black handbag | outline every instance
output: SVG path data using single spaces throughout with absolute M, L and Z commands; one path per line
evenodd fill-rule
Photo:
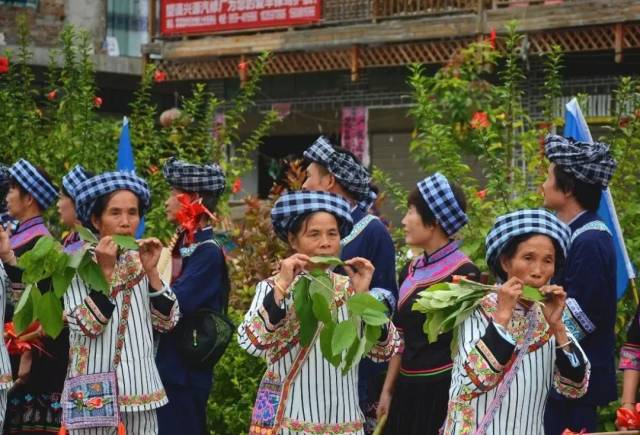
M 225 265 L 223 280 L 224 284 L 223 293 L 223 313 L 207 308 L 200 308 L 193 313 L 182 318 L 177 326 L 177 344 L 178 350 L 183 358 L 192 369 L 210 369 L 221 359 L 233 336 L 236 327 L 227 316 L 228 300 L 230 285 L 227 269 Z

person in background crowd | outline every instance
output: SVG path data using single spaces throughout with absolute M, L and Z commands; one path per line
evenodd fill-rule
M 462 275 L 478 282 L 481 272 L 459 248 L 459 243 L 452 238 L 468 221 L 464 194 L 459 187 L 451 183 L 439 172 L 419 182 L 408 197 L 408 210 L 402 221 L 407 245 L 423 248 L 423 253 L 412 260 L 401 273 L 398 307 L 394 317 L 394 323 L 403 340 L 402 351 L 391 359 L 378 407 L 378 420 L 384 413 L 388 415 L 384 433 L 390 435 L 437 435 L 446 417 L 452 365 L 451 354 L 452 332 L 441 335 L 435 343 L 428 343 L 423 330 L 425 315 L 411 309 L 420 291 L 440 282 L 450 282 L 454 275 Z
M 214 239 L 211 218 L 220 196 L 225 190 L 225 176 L 218 164 L 197 165 L 170 158 L 163 168 L 165 178 L 171 187 L 170 195 L 165 204 L 167 219 L 178 226 L 177 239 L 172 249 L 172 272 L 171 287 L 177 298 L 183 318 L 188 318 L 202 308 L 223 312 L 226 308 L 230 286 L 227 268 L 223 251 Z M 180 433 L 187 433 L 195 435 L 206 433 L 206 408 L 213 381 L 213 365 L 195 368 L 179 354 L 177 342 L 178 334 L 173 331 L 161 335 L 156 360 L 161 378 L 170 402 L 158 410 L 159 433 L 169 435 Z
M 41 343 L 38 350 L 26 350 L 18 357 L 12 358 L 13 373 L 16 378 L 14 387 L 9 394 L 4 430 L 5 434 L 15 434 L 28 433 L 36 434 L 57 433 L 60 425 L 61 410 L 59 402 L 68 361 L 68 329 L 64 329 L 56 339 L 46 337 L 40 327 L 35 330 Z M 17 228 L 11 233 L 0 228 L 0 257 L 10 282 L 11 292 L 10 301 L 16 304 L 24 289 L 22 278 L 22 270 L 17 265 L 17 258 L 23 253 L 33 248 L 41 237 L 50 235 L 42 216 L 43 212 L 53 204 L 57 196 L 57 189 L 44 171 L 22 158 L 10 168 L 10 187 L 7 197 L 7 207 L 9 215 L 18 222 Z M 47 282 L 43 282 L 38 286 L 42 292 L 50 290 Z M 7 309 L 7 320 L 12 321 L 12 309 Z
M 390 291 L 385 296 L 389 305 L 395 307 L 397 299 L 397 288 L 395 264 L 395 248 L 388 230 L 378 217 L 367 212 L 377 196 L 371 189 L 371 177 L 366 169 L 353 154 L 345 150 L 332 146 L 326 138 L 321 136 L 302 154 L 309 163 L 307 169 L 307 178 L 303 185 L 304 190 L 330 192 L 341 196 L 349 203 L 354 227 L 351 233 L 341 240 L 342 251 L 340 255 L 343 260 L 356 257 L 361 257 L 371 261 L 375 269 L 370 288 L 380 288 Z M 387 364 L 377 364 L 370 360 L 363 360 L 360 366 L 359 379 L 359 390 L 361 407 L 367 418 L 366 432 L 371 433 L 375 425 L 377 402 L 384 379 L 384 374 Z
M 83 242 L 75 228 L 81 224 L 76 214 L 75 201 L 78 186 L 93 175 L 85 170 L 81 165 L 77 165 L 62 178 L 62 186 L 60 190 L 60 196 L 57 203 L 61 224 L 69 230 L 62 242 L 65 252 L 70 253 L 74 253 L 83 246 Z
M 459 329 L 457 352 L 454 362 L 448 412 L 444 428 L 444 435 L 455 434 L 496 435 L 513 434 L 542 435 L 545 404 L 551 387 L 567 398 L 578 398 L 585 394 L 589 383 L 590 369 L 589 362 L 577 341 L 567 330 L 563 321 L 566 295 L 562 287 L 548 284 L 552 277 L 562 268 L 570 242 L 569 228 L 546 210 L 532 209 L 515 211 L 499 217 L 486 238 L 486 263 L 501 284 L 497 288 L 497 293 L 490 293 L 482 299 L 480 305 L 464 320 Z M 545 295 L 544 304 L 537 304 L 522 298 L 524 285 L 535 288 Z
M 545 153 L 550 162 L 547 178 L 542 187 L 545 207 L 556 211 L 558 218 L 571 228 L 571 245 L 563 273 L 557 276 L 557 284 L 562 286 L 573 301 L 569 308 L 575 313 L 582 311 L 581 315 L 574 314 L 580 328 L 577 336 L 593 368 L 588 392 L 579 400 L 567 400 L 553 391 L 546 409 L 545 426 L 547 435 L 559 435 L 567 428 L 577 432 L 585 428 L 587 432 L 595 432 L 597 428 L 597 407 L 606 405 L 617 398 L 614 357 L 615 353 L 616 289 L 616 259 L 613 239 L 607 227 L 596 214 L 603 190 L 611 180 L 616 166 L 615 160 L 611 157 L 608 145 L 600 143 L 585 143 L 551 134 L 545 140 Z
M 131 435 L 154 435 L 158 433 L 156 409 L 168 402 L 154 359 L 153 331 L 166 332 L 175 327 L 180 315 L 178 303 L 170 287 L 160 279 L 157 265 L 162 245 L 156 238 L 138 240 L 139 251 L 119 249 L 112 237 L 116 235 L 133 236 L 150 203 L 150 192 L 144 180 L 129 172 L 107 172 L 90 178 L 78 186 L 76 198 L 77 213 L 82 223 L 96 232 L 100 238 L 95 250 L 95 259 L 110 287 L 110 295 L 94 290 L 76 275 L 64 296 L 64 311 L 70 330 L 70 362 L 66 379 L 116 370 L 118 403 L 125 432 Z M 71 434 L 97 435 L 114 433 L 114 428 L 71 429 Z M 75 403 L 71 397 L 62 397 L 64 403 Z

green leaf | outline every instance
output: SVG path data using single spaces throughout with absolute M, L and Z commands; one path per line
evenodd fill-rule
M 351 368 L 352 368 L 354 364 L 358 363 L 364 354 L 366 346 L 366 340 L 356 338 L 353 342 L 346 354 L 344 360 L 344 366 L 342 370 L 343 375 L 346 375 Z
M 331 347 L 333 355 L 339 355 L 345 350 L 349 348 L 356 339 L 357 335 L 357 330 L 352 319 L 351 319 L 340 322 L 336 326 L 332 338 Z
M 90 244 L 97 244 L 99 240 L 97 238 L 90 230 L 82 226 L 78 225 L 77 227 L 76 225 L 76 230 L 78 233 L 81 239 Z
M 523 289 L 522 294 L 522 298 L 528 300 L 536 302 L 543 302 L 545 298 L 539 290 L 529 286 L 524 286 Z
M 70 286 L 73 279 L 76 273 L 75 269 L 68 267 L 67 266 L 64 270 L 53 275 L 52 278 L 53 289 L 55 294 L 58 298 L 62 297 L 67 290 Z
M 86 257 L 90 257 L 91 254 L 87 251 L 86 246 L 85 246 L 72 254 L 68 256 L 68 261 L 67 266 L 74 269 L 77 269 L 85 258 Z
M 324 271 L 322 274 L 308 277 L 310 278 L 309 291 L 311 295 L 318 293 L 320 293 L 327 301 L 330 304 L 333 299 L 334 295 L 333 281 L 331 279 Z
M 14 326 L 17 334 L 19 334 L 25 331 L 33 321 L 34 313 L 34 306 L 32 297 L 30 291 L 19 311 L 14 312 L 13 319 Z
M 131 250 L 138 250 L 139 246 L 136 242 L 135 238 L 130 236 L 118 235 L 113 235 L 112 238 L 115 243 L 120 247 L 124 249 Z
M 315 264 L 319 265 L 336 266 L 340 266 L 345 264 L 340 258 L 333 256 L 314 256 L 309 259 L 309 262 Z
M 36 315 L 46 333 L 51 337 L 55 338 L 59 335 L 63 328 L 63 309 L 61 300 L 53 293 L 55 292 L 47 291 L 40 297 L 36 306 Z
M 301 276 L 296 283 L 293 290 L 294 306 L 300 325 L 299 336 L 300 344 L 305 347 L 310 345 L 316 332 L 319 323 L 313 313 L 312 302 L 309 293 L 309 281 Z
M 44 258 L 49 256 L 50 252 L 56 248 L 56 244 L 60 245 L 53 237 L 49 236 L 45 236 L 38 239 L 38 240 L 33 248 L 29 251 L 35 259 L 39 259 Z
M 332 350 L 332 338 L 335 328 L 335 323 L 331 322 L 325 324 L 320 334 L 319 341 L 320 339 L 320 347 L 324 358 L 331 364 L 335 367 L 339 367 L 340 363 L 342 362 L 342 358 L 341 354 L 333 355 Z
M 384 325 L 388 323 L 389 319 L 385 314 L 367 307 L 362 314 L 361 312 L 362 319 L 365 323 L 369 325 L 380 326 Z
M 366 344 L 364 354 L 367 355 L 380 338 L 382 334 L 382 326 L 366 325 L 365 330 L 365 336 Z
M 14 311 L 14 315 L 19 312 L 23 310 L 30 298 L 30 294 L 33 287 L 33 284 L 28 284 L 22 293 L 20 298 L 16 306 Z
M 368 293 L 356 293 L 347 300 L 347 305 L 350 311 L 355 314 L 362 314 L 368 309 L 379 312 L 384 313 L 388 311 L 386 306 Z
M 92 261 L 89 255 L 88 257 L 88 261 L 84 258 L 77 270 L 80 277 L 89 287 L 108 295 L 110 288 L 99 265 Z
M 331 311 L 326 299 L 323 295 L 319 293 L 311 294 L 313 312 L 316 318 L 326 324 L 333 322 L 332 318 Z

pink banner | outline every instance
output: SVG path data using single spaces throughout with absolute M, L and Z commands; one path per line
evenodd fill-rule
M 341 146 L 350 151 L 359 158 L 363 165 L 368 167 L 370 163 L 368 127 L 368 108 L 363 106 L 355 107 L 343 107 L 342 112 L 341 139 Z

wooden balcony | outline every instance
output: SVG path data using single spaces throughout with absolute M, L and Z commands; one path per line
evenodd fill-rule
M 324 0 L 322 21 L 310 25 L 280 29 L 265 29 L 170 39 L 157 38 L 145 47 L 146 52 L 155 54 L 161 59 L 156 62 L 175 80 L 232 77 L 238 75 L 237 66 L 241 57 L 247 59 L 265 50 L 272 51 L 275 55 L 267 74 L 342 70 L 356 71 L 361 68 L 400 65 L 412 62 L 431 63 L 444 63 L 455 50 L 490 33 L 494 28 L 500 35 L 510 21 L 517 20 L 519 30 L 527 34 L 531 53 L 546 52 L 552 44 L 558 44 L 568 52 L 610 50 L 620 55 L 624 50 L 640 48 L 640 0 L 331 0 Z

